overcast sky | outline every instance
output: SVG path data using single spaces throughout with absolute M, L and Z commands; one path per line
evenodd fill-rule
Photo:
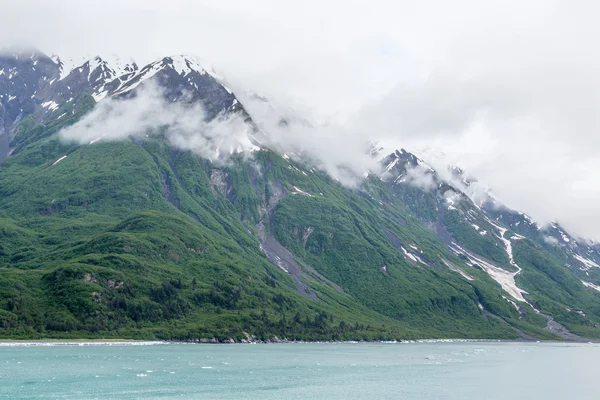
M 118 0 L 88 1 L 72 0 L 2 0 L 0 43 L 33 45 L 46 51 L 71 56 L 115 53 L 138 60 L 140 64 L 162 56 L 182 53 L 195 55 L 209 63 L 236 87 L 248 88 L 270 98 L 275 104 L 290 106 L 310 120 L 336 126 L 335 134 L 346 131 L 412 150 L 434 164 L 457 163 L 490 186 L 501 200 L 543 222 L 556 219 L 576 234 L 600 239 L 600 56 L 598 50 L 600 5 L 592 1 L 512 0 L 492 1 L 424 1 L 227 0 Z

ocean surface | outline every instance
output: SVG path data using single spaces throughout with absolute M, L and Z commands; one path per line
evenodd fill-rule
M 60 345 L 30 346 L 0 343 L 0 399 L 264 399 L 366 399 L 370 400 L 391 399 L 529 399 L 593 399 L 600 400 L 600 345 L 592 344 L 458 342 L 442 343 L 352 344 L 245 344 L 219 345 L 167 344 L 101 344 L 68 346 Z

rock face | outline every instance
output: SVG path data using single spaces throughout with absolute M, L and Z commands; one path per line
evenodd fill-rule
M 207 113 L 207 119 L 215 118 L 219 113 L 242 111 L 243 109 L 231 91 L 228 89 L 191 57 L 179 56 L 175 57 L 167 57 L 147 65 L 135 73 L 121 78 L 118 86 L 112 84 L 106 93 L 111 96 L 125 96 L 147 80 L 151 79 L 158 83 L 164 90 L 164 94 L 168 102 L 184 100 L 191 103 L 200 102 Z
M 7 135 L 11 133 L 14 127 L 27 115 L 35 113 L 41 105 L 36 96 L 41 89 L 48 86 L 52 80 L 58 79 L 60 72 L 59 66 L 50 58 L 41 53 L 33 51 L 20 51 L 16 52 L 0 52 L 0 161 L 8 154 Z

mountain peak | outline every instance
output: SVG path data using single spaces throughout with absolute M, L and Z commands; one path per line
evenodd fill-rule
M 149 65 L 156 64 L 160 66 L 170 68 L 177 72 L 181 76 L 185 77 L 189 74 L 195 72 L 202 76 L 206 74 L 219 81 L 222 85 L 224 80 L 222 76 L 218 74 L 214 68 L 208 63 L 195 56 L 189 55 L 182 54 L 178 55 L 167 56 L 156 62 Z
M 180 75 L 185 76 L 193 71 L 195 71 L 201 74 L 207 73 L 202 66 L 194 57 L 183 55 L 177 55 L 175 56 L 169 56 L 165 57 L 160 61 L 165 65 L 167 65 L 176 70 Z

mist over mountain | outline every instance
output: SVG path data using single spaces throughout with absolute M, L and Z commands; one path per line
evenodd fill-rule
M 335 127 L 335 132 L 354 132 L 364 140 L 380 139 L 389 145 L 389 151 L 402 147 L 411 149 L 438 169 L 457 164 L 491 187 L 500 199 L 545 224 L 554 220 L 582 236 L 599 239 L 600 218 L 596 206 L 600 200 L 596 133 L 599 125 L 596 110 L 600 91 L 595 77 L 600 61 L 595 53 L 589 51 L 600 31 L 592 16 L 599 12 L 595 3 L 575 4 L 562 0 L 549 3 L 537 0 L 524 4 L 515 0 L 482 2 L 463 0 L 451 5 L 438 0 L 420 2 L 356 1 L 346 5 L 335 1 L 295 3 L 260 0 L 251 4 L 237 0 L 225 3 L 212 0 L 174 0 L 167 5 L 154 1 L 129 0 L 87 4 L 70 1 L 8 0 L 0 33 L 0 45 L 31 45 L 61 56 L 66 65 L 80 64 L 98 54 L 117 69 L 112 53 L 121 54 L 123 66 L 131 63 L 129 55 L 142 67 L 173 53 L 201 55 L 203 65 L 213 64 L 239 97 L 247 88 L 265 98 L 279 110 L 291 108 L 312 125 Z M 439 166 L 427 152 L 444 157 Z

